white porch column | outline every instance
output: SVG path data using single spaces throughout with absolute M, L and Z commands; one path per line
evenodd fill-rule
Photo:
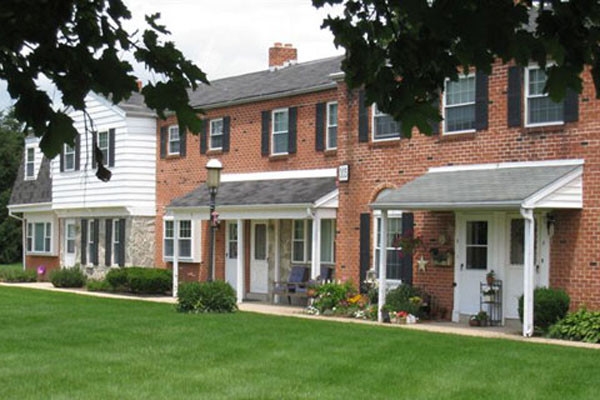
M 244 237 L 243 220 L 238 218 L 237 223 L 237 272 L 237 276 L 236 278 L 237 282 L 237 286 L 236 290 L 237 294 L 237 303 L 242 303 L 244 295 L 244 290 L 245 286 L 244 281 L 245 277 L 244 264 Z
M 521 208 L 521 214 L 525 220 L 524 231 L 524 274 L 523 278 L 524 288 L 523 315 L 523 336 L 528 337 L 532 336 L 534 332 L 534 301 L 533 303 L 535 271 L 534 262 L 535 227 L 535 220 L 533 216 L 533 210 L 529 209 Z
M 380 231 L 381 232 L 379 244 L 380 251 L 379 258 L 379 281 L 378 304 L 378 322 L 383 322 L 382 308 L 385 304 L 386 296 L 386 280 L 387 252 L 387 234 L 388 214 L 388 210 L 382 210 L 381 214 Z
M 179 264 L 178 266 L 179 247 L 178 243 L 179 239 L 179 225 L 180 221 L 175 218 L 173 222 L 173 249 L 172 272 L 172 277 L 173 281 L 172 294 L 175 299 L 178 295 L 178 272 Z
M 320 257 L 321 218 L 317 212 L 313 215 L 312 232 L 312 247 L 311 252 L 312 256 L 311 269 L 311 278 L 316 279 L 320 274 Z

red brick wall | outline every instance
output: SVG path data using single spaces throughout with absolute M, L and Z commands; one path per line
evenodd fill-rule
M 60 262 L 59 257 L 55 256 L 39 256 L 27 255 L 25 261 L 27 271 L 28 270 L 37 270 L 38 267 L 43 266 L 46 268 L 46 274 L 40 278 L 47 281 L 49 274 L 51 271 L 60 269 Z

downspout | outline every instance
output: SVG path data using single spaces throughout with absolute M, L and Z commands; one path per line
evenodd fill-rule
M 523 337 L 531 337 L 534 332 L 534 304 L 533 300 L 534 292 L 534 279 L 535 275 L 534 264 L 534 251 L 535 229 L 535 220 L 533 214 L 533 209 L 523 207 L 519 210 L 525 221 L 524 234 L 524 270 L 523 283 L 524 287 L 523 314 Z
M 25 219 L 14 214 L 12 210 L 8 209 L 8 214 L 9 216 L 22 222 L 22 258 L 23 270 L 26 270 L 26 224 Z

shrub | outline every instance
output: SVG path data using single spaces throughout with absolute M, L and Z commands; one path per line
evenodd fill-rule
M 397 287 L 389 291 L 386 295 L 385 309 L 389 311 L 405 311 L 418 317 L 422 317 L 423 312 L 421 306 L 427 295 L 422 289 L 408 284 L 402 284 Z
M 534 291 L 534 326 L 543 332 L 547 332 L 550 326 L 554 324 L 561 319 L 565 317 L 569 309 L 570 299 L 564 290 L 560 289 L 544 288 L 536 288 Z M 518 311 L 521 322 L 523 322 L 523 307 L 524 295 L 519 297 L 518 307 Z
M 351 282 L 339 283 L 331 282 L 329 283 L 325 283 L 316 287 L 315 290 L 316 291 L 314 301 L 312 305 L 314 307 L 321 313 L 326 313 L 327 311 L 331 311 L 339 307 L 348 307 L 347 300 L 357 294 L 357 291 L 354 287 Z
M 86 287 L 88 291 L 97 292 L 97 291 L 102 292 L 112 292 L 113 290 L 112 286 L 105 280 L 88 280 L 86 286 Z
M 82 271 L 78 268 L 63 268 L 59 270 L 55 270 L 50 273 L 50 280 L 53 286 L 61 288 L 80 288 L 84 286 L 86 282 L 86 277 Z
M 233 312 L 237 310 L 235 291 L 229 284 L 223 281 L 216 280 L 209 282 L 197 282 L 185 283 L 179 286 L 177 311 L 182 312 L 191 312 L 198 313 L 211 312 L 220 313 Z
M 10 270 L 6 270 L 0 271 L 0 280 L 9 283 L 34 282 L 36 282 L 37 278 L 37 272 L 34 270 L 24 270 L 20 269 L 16 270 L 12 269 Z
M 575 312 L 569 313 L 562 319 L 552 326 L 549 331 L 549 337 L 577 341 L 582 341 L 590 343 L 600 343 L 600 311 L 592 312 L 582 308 Z
M 119 268 L 111 269 L 107 274 L 105 280 L 113 291 L 125 292 L 129 292 L 137 294 L 166 294 L 170 292 L 172 285 L 172 275 L 170 270 L 155 268 L 130 267 L 128 268 Z

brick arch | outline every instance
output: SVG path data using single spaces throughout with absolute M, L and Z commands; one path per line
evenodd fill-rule
M 389 182 L 385 182 L 378 185 L 373 189 L 370 197 L 369 198 L 369 204 L 374 202 L 382 191 L 388 189 L 393 189 L 397 188 L 397 186 Z

